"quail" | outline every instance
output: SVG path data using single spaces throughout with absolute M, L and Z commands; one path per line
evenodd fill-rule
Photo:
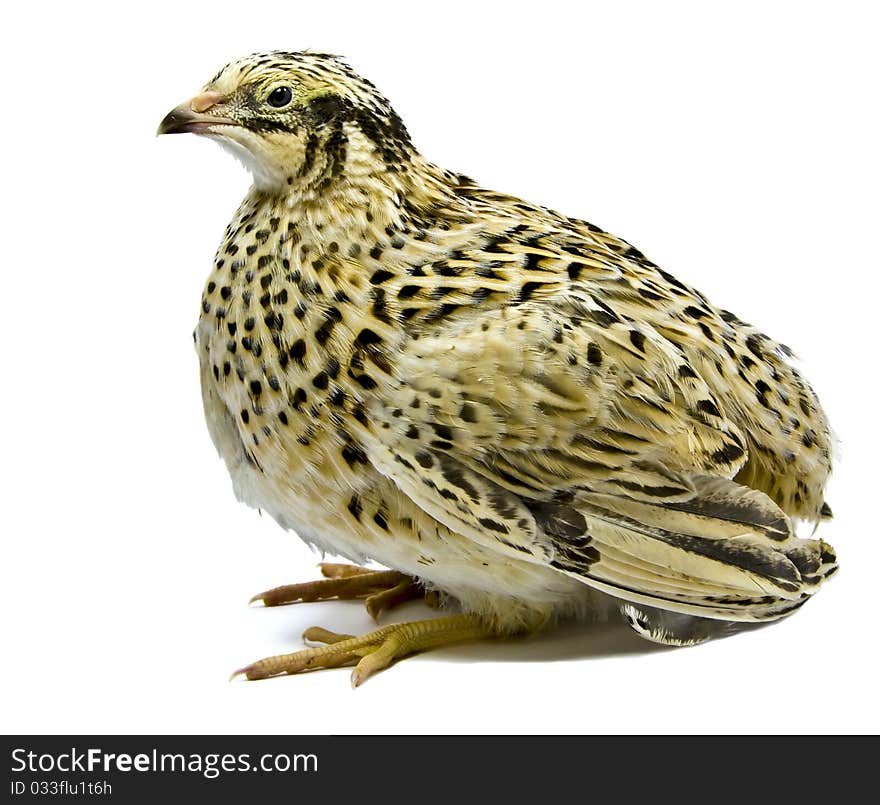
M 254 597 L 267 606 L 314 600 L 364 598 L 373 615 L 426 592 L 453 612 L 434 619 L 389 625 L 360 637 L 307 629 L 311 648 L 254 662 L 237 672 L 251 679 L 354 664 L 353 685 L 404 656 L 449 643 L 537 630 L 562 619 L 617 615 L 647 640 L 685 646 L 725 633 L 735 624 L 777 620 L 799 608 L 837 568 L 834 551 L 823 540 L 798 538 L 794 525 L 831 517 L 822 494 L 831 468 L 832 436 L 816 395 L 790 361 L 791 351 L 656 265 L 635 247 L 591 224 L 492 190 L 423 158 L 386 98 L 337 56 L 310 52 L 270 52 L 234 60 L 160 123 L 159 133 L 192 132 L 217 142 L 248 166 L 254 183 L 226 230 L 204 290 L 195 338 L 207 426 L 242 501 L 261 510 L 317 548 L 358 564 L 323 564 L 324 580 L 276 588 Z M 358 567 L 370 559 L 389 570 Z

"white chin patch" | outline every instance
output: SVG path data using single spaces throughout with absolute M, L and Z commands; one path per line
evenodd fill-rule
M 282 189 L 284 184 L 284 173 L 276 170 L 264 160 L 261 160 L 253 151 L 261 149 L 258 141 L 250 135 L 247 137 L 255 139 L 250 148 L 222 132 L 212 132 L 210 137 L 242 163 L 251 174 L 258 189 L 265 192 L 276 192 Z M 236 132 L 237 136 L 242 136 L 240 132 Z

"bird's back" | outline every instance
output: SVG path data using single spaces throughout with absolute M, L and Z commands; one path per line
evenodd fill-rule
M 790 361 L 793 352 L 728 311 L 715 307 L 704 295 L 654 264 L 633 246 L 587 222 L 572 219 L 511 197 L 483 189 L 461 176 L 456 193 L 467 204 L 468 217 L 492 223 L 493 233 L 480 232 L 471 239 L 470 248 L 459 249 L 454 264 L 459 283 L 466 277 L 464 292 L 451 291 L 441 297 L 448 311 L 491 304 L 500 307 L 536 303 L 566 309 L 575 323 L 605 329 L 608 355 L 618 369 L 658 390 L 663 405 L 698 407 L 700 415 L 716 424 L 721 421 L 743 437 L 743 453 L 732 446 L 717 455 L 717 473 L 726 476 L 734 465 L 738 482 L 767 493 L 787 514 L 814 521 L 829 511 L 822 494 L 831 468 L 832 438 L 827 419 L 813 390 Z M 698 398 L 703 387 L 711 391 L 711 401 Z M 650 343 L 664 347 L 652 355 L 645 348 Z M 675 365 L 670 372 L 669 360 L 657 361 L 657 355 L 670 356 Z M 431 284 L 444 289 L 444 280 L 435 278 Z M 420 316 L 413 316 L 413 325 L 419 325 Z

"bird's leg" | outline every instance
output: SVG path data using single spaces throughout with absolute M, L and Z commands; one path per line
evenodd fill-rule
M 265 658 L 236 671 L 233 676 L 243 675 L 250 680 L 262 679 L 283 674 L 294 674 L 321 668 L 332 668 L 356 663 L 351 678 L 352 686 L 356 687 L 372 674 L 387 667 L 396 660 L 419 652 L 459 642 L 489 637 L 494 634 L 473 615 L 461 614 L 441 618 L 390 625 L 359 637 L 334 633 L 314 626 L 303 633 L 303 640 L 326 644 L 293 653 Z
M 368 613 L 377 620 L 382 613 L 412 599 L 422 597 L 430 604 L 429 596 L 434 598 L 412 577 L 393 570 L 373 570 L 352 565 L 335 563 L 323 563 L 319 566 L 325 578 L 321 580 L 278 587 L 255 595 L 250 602 L 259 602 L 268 607 L 303 602 L 364 599 Z

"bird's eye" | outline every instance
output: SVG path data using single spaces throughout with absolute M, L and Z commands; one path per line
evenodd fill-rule
M 289 104 L 292 99 L 292 90 L 286 86 L 278 87 L 271 92 L 267 100 L 270 106 L 277 108 L 281 108 Z

